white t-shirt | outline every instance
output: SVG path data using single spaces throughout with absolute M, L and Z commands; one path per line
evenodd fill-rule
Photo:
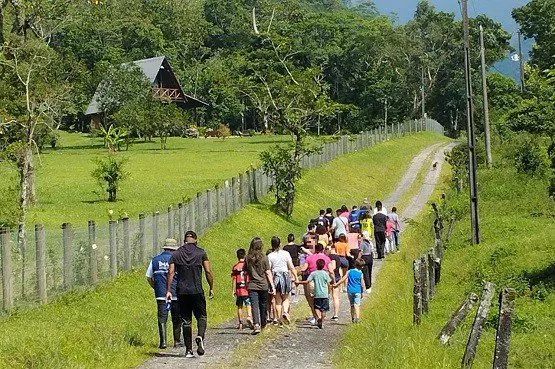
M 279 251 L 274 251 L 268 254 L 268 258 L 272 272 L 277 273 L 287 273 L 289 269 L 287 264 L 292 261 L 290 254 L 284 250 L 277 250 Z
M 348 231 L 346 227 L 349 223 L 348 219 L 343 216 L 335 217 L 331 227 L 335 229 L 334 234 L 335 238 L 339 238 L 340 234 L 345 234 L 345 237 L 348 233 Z
M 382 207 L 381 211 L 379 212 L 387 216 L 388 215 L 387 210 L 385 207 Z M 373 215 L 377 214 L 378 212 L 377 207 L 375 207 L 373 211 Z

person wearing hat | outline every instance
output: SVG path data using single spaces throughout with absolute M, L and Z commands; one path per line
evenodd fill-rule
M 169 262 L 169 273 L 166 288 L 166 300 L 172 299 L 177 292 L 177 298 L 183 325 L 183 333 L 186 350 L 186 358 L 194 358 L 192 347 L 192 316 L 194 315 L 197 322 L 198 335 L 195 339 L 197 347 L 197 353 L 200 357 L 205 354 L 204 342 L 204 338 L 207 326 L 207 314 L 206 301 L 202 281 L 202 275 L 203 269 L 210 289 L 208 298 L 212 299 L 214 295 L 214 281 L 210 263 L 206 251 L 197 245 L 197 234 L 193 231 L 186 231 L 184 239 L 184 245 L 174 252 Z M 174 279 L 177 279 L 177 291 L 171 291 Z
M 159 348 L 164 349 L 167 347 L 167 327 L 168 313 L 171 312 L 174 344 L 177 348 L 181 343 L 181 318 L 178 305 L 176 292 L 177 280 L 172 284 L 171 289 L 175 297 L 172 298 L 170 311 L 166 309 L 166 291 L 169 268 L 169 262 L 173 252 L 178 249 L 177 240 L 169 238 L 164 241 L 163 251 L 152 259 L 149 265 L 146 273 L 147 281 L 154 290 L 157 306 L 159 338 Z

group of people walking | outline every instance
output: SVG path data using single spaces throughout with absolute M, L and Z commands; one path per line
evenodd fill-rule
M 360 306 L 364 293 L 370 292 L 372 285 L 372 270 L 374 258 L 380 259 L 399 249 L 400 224 L 395 207 L 388 213 L 379 200 L 372 209 L 366 198 L 361 206 L 354 206 L 350 209 L 344 205 L 333 214 L 332 209 L 320 210 L 319 215 L 310 221 L 300 243 L 296 242 L 295 234 L 288 234 L 286 244 L 277 236 L 271 238 L 270 247 L 266 249 L 262 238 L 256 237 L 251 240 L 248 250 L 241 248 L 236 251 L 237 260 L 231 268 L 232 291 L 237 309 L 238 329 L 250 328 L 255 336 L 270 324 L 280 326 L 291 324 L 291 298 L 302 291 L 311 311 L 311 316 L 307 318 L 310 324 L 322 329 L 328 313 L 332 309 L 331 321 L 339 321 L 340 299 L 345 292 L 351 307 L 351 322 L 358 323 L 360 319 Z M 197 245 L 197 235 L 192 231 L 186 231 L 184 245 L 178 248 L 175 240 L 167 239 L 162 253 L 154 257 L 147 271 L 147 278 L 154 289 L 158 308 L 158 324 L 161 348 L 167 348 L 167 315 L 171 312 L 174 342 L 177 347 L 181 345 L 181 328 L 187 357 L 193 357 L 192 314 L 197 321 L 198 334 L 195 339 L 197 355 L 204 355 L 204 337 L 207 325 L 206 302 L 202 284 L 202 270 L 209 285 L 209 298 L 213 297 L 214 291 L 212 270 L 206 252 Z

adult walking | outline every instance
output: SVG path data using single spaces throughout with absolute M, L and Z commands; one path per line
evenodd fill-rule
M 194 315 L 197 322 L 197 326 L 198 334 L 195 340 L 197 347 L 197 353 L 200 357 L 205 354 L 204 341 L 207 324 L 207 316 L 206 301 L 202 283 L 202 271 L 204 270 L 206 279 L 209 286 L 209 298 L 212 299 L 214 295 L 214 285 L 211 267 L 206 251 L 197 245 L 197 236 L 195 232 L 191 231 L 185 232 L 184 245 L 174 252 L 170 259 L 168 280 L 166 288 L 166 300 L 171 300 L 173 296 L 171 289 L 174 278 L 177 272 L 177 287 L 178 303 L 182 319 L 184 340 L 186 351 L 186 357 L 190 358 L 194 357 L 192 346 L 192 315 Z
M 272 251 L 268 256 L 269 261 L 275 288 L 275 304 L 276 316 L 280 321 L 281 324 L 289 324 L 290 322 L 289 314 L 290 300 L 290 294 L 293 288 L 291 276 L 293 276 L 293 282 L 296 282 L 296 270 L 293 264 L 290 254 L 286 251 L 281 249 L 281 242 L 278 236 L 274 236 L 271 240 L 271 245 Z
M 157 314 L 159 337 L 159 348 L 164 350 L 167 346 L 167 322 L 169 313 L 171 313 L 172 327 L 173 331 L 174 347 L 181 345 L 181 334 L 182 326 L 177 299 L 176 289 L 177 281 L 175 278 L 172 284 L 171 289 L 172 297 L 170 310 L 166 309 L 166 289 L 169 271 L 169 262 L 174 251 L 178 249 L 177 242 L 175 239 L 167 238 L 164 243 L 163 251 L 154 257 L 149 264 L 146 274 L 147 280 L 151 287 L 153 288 L 157 305 Z
M 275 288 L 268 258 L 263 252 L 263 241 L 258 237 L 254 237 L 251 242 L 246 260 L 246 269 L 250 276 L 250 280 L 247 287 L 249 291 L 249 295 L 251 302 L 254 325 L 253 334 L 255 335 L 260 333 L 267 323 L 267 315 L 269 292 L 275 295 Z
M 381 201 L 377 201 L 375 206 L 376 212 L 373 216 L 374 234 L 377 249 L 378 259 L 384 259 L 384 251 L 386 239 L 386 225 L 388 217 L 384 213 L 382 209 L 382 205 Z
M 361 251 L 362 255 L 362 259 L 365 263 L 361 270 L 362 270 L 367 291 L 369 293 L 372 286 L 372 279 L 373 257 L 373 247 L 370 236 L 369 232 L 363 231 L 361 236 L 359 236 L 359 247 Z

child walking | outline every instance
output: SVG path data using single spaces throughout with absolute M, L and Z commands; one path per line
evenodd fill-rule
M 317 269 L 311 273 L 305 281 L 296 281 L 295 284 L 308 284 L 314 281 L 314 306 L 317 317 L 317 325 L 321 330 L 323 327 L 323 322 L 326 318 L 326 314 L 329 310 L 329 298 L 332 280 L 328 272 L 324 270 L 326 264 L 323 259 L 318 259 L 316 263 Z
M 362 269 L 366 263 L 361 259 L 355 259 L 355 268 L 349 270 L 344 277 L 338 282 L 332 285 L 333 288 L 337 288 L 339 286 L 345 281 L 347 281 L 347 292 L 351 307 L 351 315 L 353 323 L 358 323 L 360 320 L 360 306 L 363 292 L 366 288 L 363 274 Z
M 249 281 L 249 277 L 245 267 L 245 261 L 246 251 L 241 248 L 236 251 L 238 262 L 232 267 L 232 284 L 233 294 L 236 298 L 237 313 L 238 321 L 238 329 L 243 330 L 243 317 L 246 309 L 246 320 L 249 327 L 252 328 L 253 324 L 252 320 L 251 305 L 247 284 Z

